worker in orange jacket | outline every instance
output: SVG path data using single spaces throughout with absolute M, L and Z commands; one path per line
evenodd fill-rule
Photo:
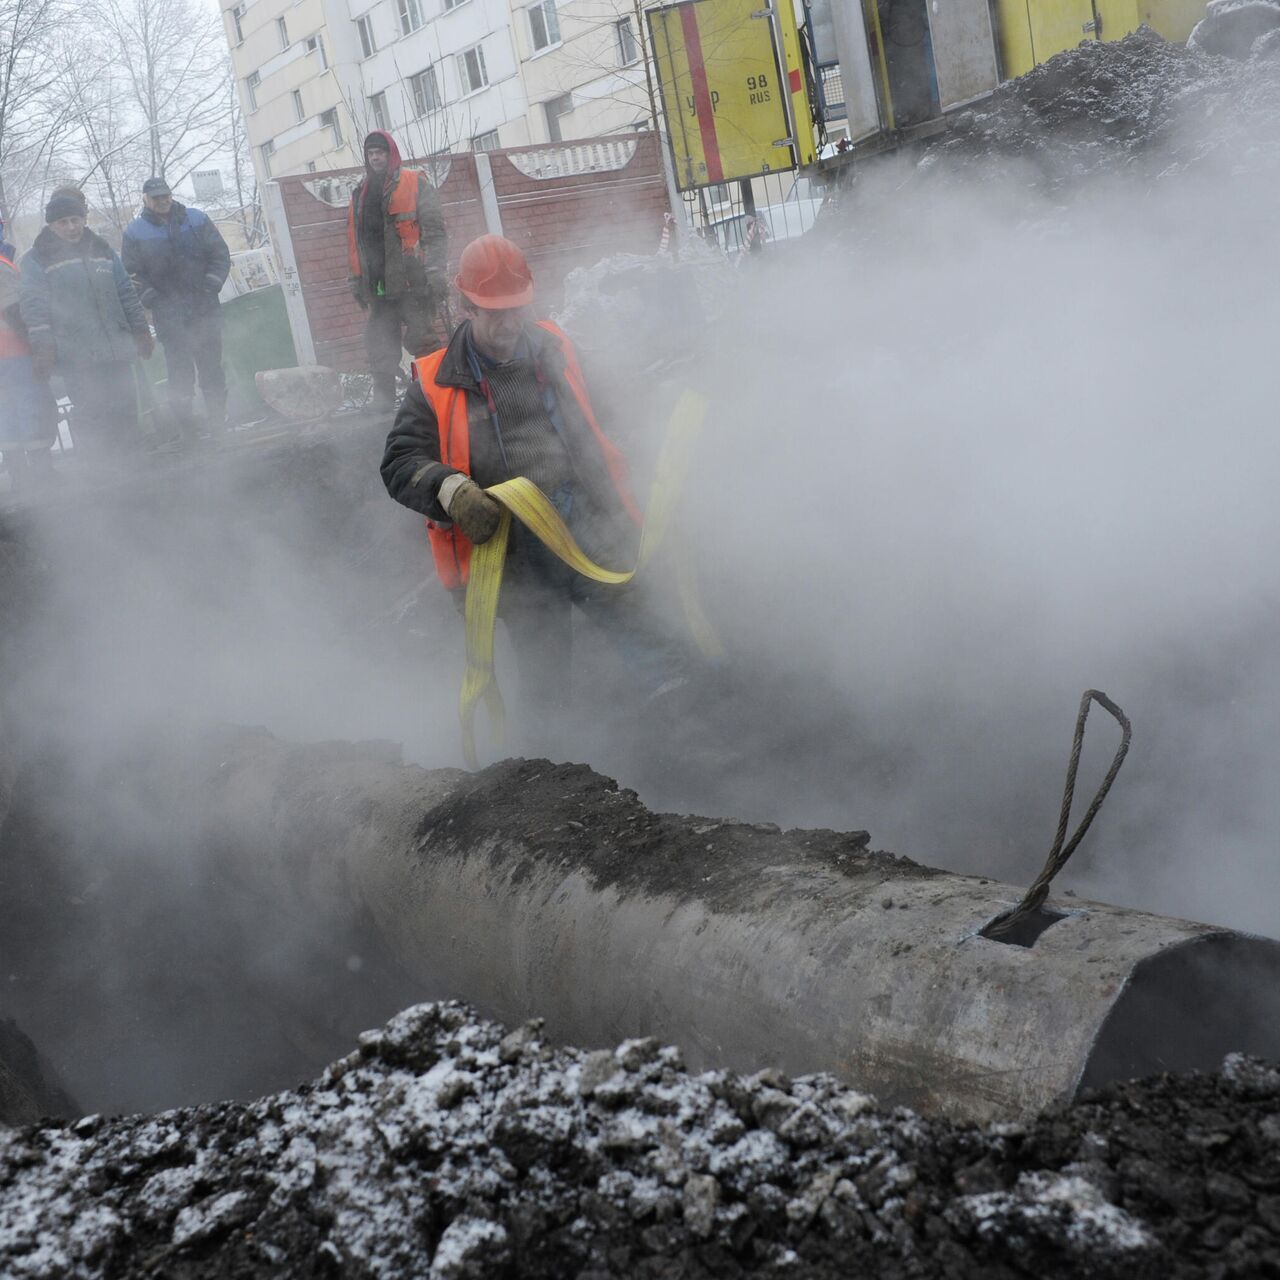
M 548 496 L 587 555 L 607 568 L 626 570 L 635 564 L 641 518 L 629 485 L 625 460 L 600 427 L 573 344 L 553 323 L 532 321 L 533 278 L 520 248 L 500 236 L 486 235 L 466 246 L 455 283 L 468 314 L 446 347 L 414 362 L 418 379 L 407 392 L 387 441 L 381 472 L 391 497 L 426 517 L 436 567 L 443 584 L 460 598 L 468 578 L 471 548 L 494 536 L 501 510 L 484 488 L 517 476 L 528 477 Z M 687 652 L 652 621 L 633 590 L 593 582 L 572 571 L 517 522 L 513 524 L 498 611 L 512 639 L 523 690 L 540 717 L 553 717 L 569 705 L 573 606 L 577 607 L 612 640 L 634 675 L 639 693 L 653 696 L 686 682 Z
M 347 221 L 351 292 L 361 307 L 368 310 L 365 337 L 377 408 L 394 409 L 402 345 L 416 357 L 440 346 L 435 333 L 436 313 L 447 295 L 447 236 L 439 199 L 431 183 L 419 173 L 402 168 L 398 146 L 387 132 L 371 132 L 364 141 L 366 176 L 353 192 Z

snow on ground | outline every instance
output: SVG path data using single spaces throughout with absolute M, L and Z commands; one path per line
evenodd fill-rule
M 408 1008 L 309 1085 L 248 1104 L 214 1104 L 160 1114 L 0 1131 L 0 1275 L 16 1278 L 167 1276 L 583 1277 L 732 1276 L 1280 1276 L 1280 1070 L 1235 1057 L 1222 1075 L 1118 1087 L 1027 1126 L 960 1127 L 901 1111 L 886 1113 L 831 1078 L 684 1072 L 677 1051 L 645 1039 L 594 1052 L 550 1047 L 534 1023 L 510 1033 L 455 1002 Z

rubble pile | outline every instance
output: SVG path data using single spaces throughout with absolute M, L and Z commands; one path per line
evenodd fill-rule
M 922 166 L 972 176 L 972 165 L 1004 167 L 1011 158 L 1025 162 L 1037 186 L 1054 191 L 1074 189 L 1082 180 L 1129 171 L 1148 179 L 1165 178 L 1223 157 L 1231 164 L 1246 156 L 1250 170 L 1275 167 L 1280 160 L 1280 63 L 1264 40 L 1247 59 L 1233 59 L 1172 43 L 1145 27 L 1119 41 L 1089 41 L 1055 56 L 958 116 L 948 133 L 925 149 Z
M 1233 1056 L 1218 1075 L 1122 1084 L 1023 1126 L 965 1127 L 882 1110 L 829 1077 L 684 1072 L 677 1051 L 643 1039 L 598 1052 L 550 1048 L 534 1023 L 510 1033 L 454 1002 L 410 1007 L 309 1085 L 246 1105 L 226 1103 L 107 1122 L 99 1117 L 0 1132 L 0 1272 L 8 1277 L 172 1276 L 587 1277 L 878 1276 L 1015 1277 L 1280 1276 L 1280 1069 Z

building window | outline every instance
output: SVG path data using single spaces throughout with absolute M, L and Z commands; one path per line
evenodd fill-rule
M 260 153 L 265 174 L 269 179 L 272 175 L 272 162 L 275 148 L 273 140 L 269 140 L 260 146 Z
M 257 93 L 260 83 L 260 75 L 259 71 L 252 71 L 245 79 L 246 95 L 249 102 L 251 112 L 258 109 Z
M 402 34 L 407 35 L 422 26 L 423 22 L 420 0 L 398 0 L 398 9 Z
M 529 8 L 528 12 L 534 52 L 542 50 L 560 42 L 560 33 L 557 14 L 554 0 L 542 0 Z
M 730 197 L 728 185 L 724 183 L 712 184 L 706 188 L 706 199 L 712 205 L 729 203 Z
M 617 40 L 621 65 L 631 65 L 639 60 L 639 47 L 631 17 L 624 17 L 616 23 Z
M 473 152 L 497 150 L 500 146 L 499 133 L 496 128 L 476 135 L 472 139 L 471 148 Z
M 360 18 L 357 22 L 363 57 L 368 58 L 378 50 L 372 26 L 372 19 L 371 14 Z
M 442 106 L 435 67 L 431 66 L 409 79 L 416 114 L 422 117 Z
M 231 16 L 235 34 L 236 45 L 244 43 L 244 35 L 242 25 L 242 21 L 245 15 L 245 5 L 241 4 L 235 7 L 231 12 Z
M 461 4 L 465 2 L 465 0 L 444 0 L 444 8 L 446 11 L 451 10 L 457 7 Z
M 313 160 L 306 163 L 306 171 L 309 173 L 313 173 L 317 172 L 317 162 Z
M 335 107 L 322 112 L 319 118 L 321 128 L 328 128 L 332 129 L 333 144 L 335 148 L 342 146 L 343 138 L 337 108 Z
M 368 101 L 370 117 L 376 128 L 384 131 L 388 129 L 388 117 L 385 91 L 369 97 Z
M 306 118 L 306 114 L 300 89 L 294 89 L 292 92 L 292 98 L 296 121 L 301 122 Z
M 329 69 L 322 35 L 313 35 L 306 40 L 306 50 L 308 54 L 316 54 L 321 71 Z
M 459 78 L 461 82 L 464 96 L 477 91 L 487 85 L 488 81 L 482 47 L 477 45 L 457 56 Z
M 546 117 L 549 141 L 558 142 L 563 140 L 561 118 L 573 110 L 572 94 L 563 94 L 544 102 L 544 110 Z
M 277 30 L 280 42 L 280 48 L 283 50 L 288 48 L 290 43 L 288 35 L 286 21 L 285 17 L 281 16 L 276 19 Z

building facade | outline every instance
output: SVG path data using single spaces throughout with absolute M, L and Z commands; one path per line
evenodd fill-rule
M 407 156 L 486 150 L 649 128 L 652 116 L 639 8 L 629 0 L 340 0 L 223 0 L 223 16 L 258 180 L 359 164 L 362 137 L 375 128 L 390 130 Z

